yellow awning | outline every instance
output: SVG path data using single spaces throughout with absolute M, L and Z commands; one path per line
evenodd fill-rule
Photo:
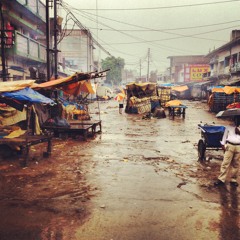
M 186 85 L 184 86 L 175 86 L 171 88 L 171 89 L 175 91 L 182 92 L 188 90 L 188 86 Z
M 35 80 L 19 80 L 17 81 L 12 81 L 4 82 L 0 82 L 0 92 L 8 92 L 21 90 L 27 87 L 31 87 L 34 84 Z
M 239 93 L 240 91 L 240 87 L 225 86 L 224 88 L 214 88 L 213 87 L 212 92 L 225 92 L 223 93 L 228 94 Z

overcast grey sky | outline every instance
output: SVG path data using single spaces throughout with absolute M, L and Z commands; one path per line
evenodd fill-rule
M 139 70 L 140 58 L 143 64 L 143 72 L 147 67 L 147 56 L 148 48 L 150 48 L 150 69 L 161 71 L 169 66 L 168 56 L 183 55 L 205 55 L 211 50 L 224 44 L 230 40 L 230 33 L 232 29 L 240 29 L 240 0 L 233 0 L 231 1 L 223 0 L 141 0 L 63 0 L 63 4 L 69 8 L 83 25 L 91 31 L 95 39 L 108 51 L 114 56 L 124 58 L 126 63 L 126 68 Z M 100 57 L 104 59 L 107 55 L 104 52 L 100 51 Z M 69 20 L 68 28 L 72 26 Z

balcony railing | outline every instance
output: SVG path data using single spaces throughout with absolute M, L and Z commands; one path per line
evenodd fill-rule
M 18 56 L 19 56 L 30 59 L 34 61 L 42 62 L 46 62 L 46 46 L 38 42 L 31 38 L 16 31 L 15 32 L 15 43 L 12 49 L 12 53 Z
M 27 8 L 34 14 L 39 17 L 44 21 L 46 21 L 46 15 L 45 8 L 46 8 L 44 4 L 39 0 L 15 0 L 18 2 L 22 5 Z
M 236 62 L 235 64 L 230 67 L 230 71 L 231 73 L 235 73 L 240 72 L 240 62 Z
M 219 60 L 218 56 L 213 57 L 215 58 L 210 59 L 210 64 L 214 64 L 218 63 L 218 58 Z

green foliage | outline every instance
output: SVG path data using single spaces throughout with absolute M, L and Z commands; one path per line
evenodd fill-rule
M 124 59 L 120 58 L 121 57 L 116 58 L 112 56 L 110 57 L 108 57 L 101 62 L 103 70 L 109 69 L 111 70 L 107 72 L 106 77 L 106 82 L 111 84 L 118 85 L 119 85 L 122 80 L 122 70 L 124 69 L 125 63 Z

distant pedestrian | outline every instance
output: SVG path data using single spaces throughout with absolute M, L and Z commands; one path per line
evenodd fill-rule
M 240 156 L 240 134 L 239 119 L 236 119 L 235 124 L 235 126 L 230 126 L 226 127 L 221 143 L 224 151 L 224 157 L 220 170 L 220 176 L 219 174 L 218 179 L 214 184 L 215 186 L 219 186 L 224 185 L 227 178 L 229 177 L 231 185 L 237 187 L 238 185 L 237 179 L 238 175 Z
M 120 101 L 119 102 L 119 114 L 122 114 L 124 106 L 124 101 L 122 100 Z

